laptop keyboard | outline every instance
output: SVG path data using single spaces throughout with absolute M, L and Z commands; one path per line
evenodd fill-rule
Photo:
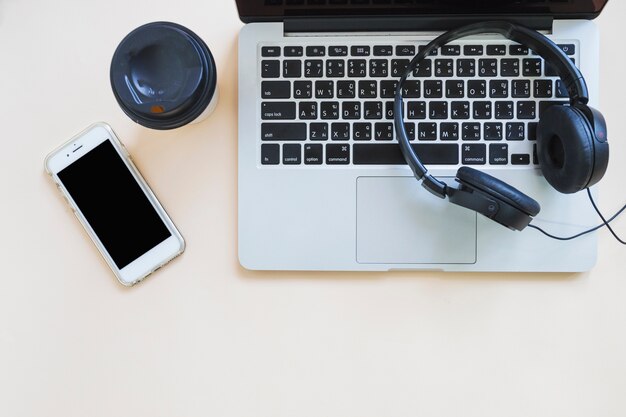
M 395 137 L 393 122 L 393 100 L 398 80 L 417 51 L 415 44 L 389 44 L 330 45 L 260 45 L 260 163 L 267 166 L 364 165 L 399 165 L 405 163 Z M 511 165 L 532 167 L 538 163 L 535 142 L 538 117 L 548 106 L 566 104 L 568 95 L 552 68 L 527 48 L 508 42 L 494 43 L 462 43 L 447 45 L 436 51 L 418 67 L 404 86 L 405 124 L 411 144 L 426 165 Z M 575 63 L 576 47 L 573 43 L 561 43 L 560 47 Z

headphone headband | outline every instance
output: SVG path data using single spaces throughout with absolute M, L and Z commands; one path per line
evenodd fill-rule
M 402 88 L 405 82 L 419 64 L 435 50 L 449 43 L 464 37 L 478 34 L 493 33 L 499 34 L 508 39 L 528 47 L 553 66 L 568 92 L 571 105 L 587 104 L 589 100 L 588 90 L 581 72 L 561 49 L 541 33 L 506 21 L 488 21 L 461 27 L 445 33 L 434 39 L 411 60 L 404 75 L 399 80 L 394 101 L 395 127 L 399 145 L 408 164 L 417 178 L 423 179 L 423 186 L 432 193 L 442 198 L 447 195 L 447 187 L 445 183 L 431 176 L 410 145 L 404 125 Z

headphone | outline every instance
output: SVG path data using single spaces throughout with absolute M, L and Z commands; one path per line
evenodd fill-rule
M 522 231 L 540 211 L 540 205 L 533 199 L 512 186 L 484 172 L 466 166 L 459 168 L 455 177 L 458 186 L 450 186 L 430 174 L 410 144 L 404 124 L 403 100 L 402 91 L 404 83 L 421 62 L 435 50 L 460 38 L 477 34 L 494 33 L 528 47 L 553 66 L 568 92 L 570 101 L 568 106 L 550 106 L 541 114 L 537 129 L 537 151 L 540 168 L 544 177 L 553 188 L 562 193 L 571 194 L 592 186 L 602 178 L 607 169 L 609 153 L 606 122 L 602 114 L 588 105 L 589 97 L 585 81 L 580 71 L 560 48 L 539 32 L 506 21 L 490 21 L 461 27 L 441 35 L 432 41 L 413 58 L 397 85 L 394 104 L 394 121 L 398 142 L 404 158 L 416 177 L 429 192 L 441 198 L 448 198 L 450 202 L 475 211 L 513 230 Z

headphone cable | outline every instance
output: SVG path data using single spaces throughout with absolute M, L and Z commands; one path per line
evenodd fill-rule
M 610 219 L 606 220 L 600 211 L 595 202 L 589 188 L 587 188 L 587 194 L 594 209 L 603 222 L 599 225 L 577 234 L 572 236 L 566 237 L 561 237 L 553 235 L 547 232 L 541 228 L 533 224 L 529 224 L 528 227 L 535 229 L 542 233 L 546 236 L 550 238 L 563 241 L 572 240 L 587 234 L 595 231 L 603 227 L 607 227 L 617 241 L 626 246 L 626 242 L 618 236 L 610 225 L 610 223 L 618 217 L 626 208 L 626 204 L 613 215 Z

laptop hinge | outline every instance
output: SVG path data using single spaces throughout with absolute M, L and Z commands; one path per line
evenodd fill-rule
M 469 24 L 489 20 L 505 20 L 524 25 L 530 28 L 538 30 L 552 31 L 553 16 L 517 15 L 453 16 L 448 15 L 444 16 L 430 15 L 415 17 L 353 17 L 349 18 L 339 17 L 309 18 L 284 18 L 284 29 L 285 33 L 312 32 L 392 32 L 399 31 L 403 32 L 420 31 L 445 31 Z

